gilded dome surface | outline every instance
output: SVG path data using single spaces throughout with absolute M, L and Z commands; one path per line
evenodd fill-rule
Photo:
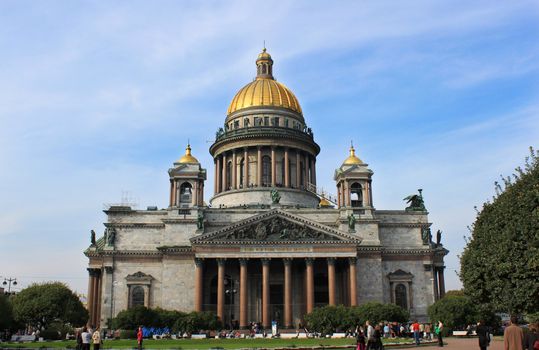
M 253 82 L 249 83 L 239 90 L 231 102 L 227 112 L 228 115 L 242 109 L 253 107 L 278 107 L 291 110 L 301 115 L 302 111 L 299 103 L 295 95 L 283 84 L 276 81 L 272 75 L 273 61 L 270 55 L 264 48 L 256 60 L 257 70 L 257 77 Z
M 177 163 L 184 164 L 198 164 L 199 162 L 191 153 L 191 148 L 189 144 L 188 144 L 186 148 L 186 150 L 185 155 L 182 156 L 177 162 Z
M 348 158 L 343 162 L 343 165 L 354 165 L 363 164 L 363 163 L 355 154 L 355 150 L 353 146 L 351 146 L 350 150 L 350 154 Z
M 295 95 L 283 84 L 271 79 L 256 79 L 256 80 L 248 84 L 238 91 L 229 106 L 227 114 L 246 108 L 258 106 L 262 107 L 265 106 L 280 107 L 289 109 L 302 115 L 302 111 L 299 103 Z

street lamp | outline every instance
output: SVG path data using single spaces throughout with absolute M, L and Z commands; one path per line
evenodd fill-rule
M 225 280 L 225 286 L 229 287 L 225 290 L 225 295 L 227 295 L 229 299 L 229 316 L 230 328 L 233 329 L 233 314 L 234 300 L 234 296 L 237 292 L 237 291 L 234 287 L 235 284 L 233 279 L 227 278 Z
M 10 294 L 11 294 L 11 285 L 15 286 L 17 285 L 17 281 L 16 278 L 4 278 L 4 280 L 2 284 L 5 286 L 8 285 L 8 289 L 7 293 Z

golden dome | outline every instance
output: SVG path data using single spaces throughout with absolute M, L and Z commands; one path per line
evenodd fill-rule
M 191 155 L 191 148 L 189 144 L 188 144 L 186 148 L 186 150 L 185 155 L 182 156 L 177 162 L 177 163 L 184 164 L 199 164 L 199 162 L 196 158 Z
M 351 146 L 350 149 L 350 155 L 343 163 L 343 165 L 354 165 L 363 164 L 363 163 L 355 154 L 355 150 L 353 146 Z
M 273 61 L 270 55 L 264 48 L 256 60 L 257 70 L 257 75 L 256 79 L 239 90 L 231 102 L 227 112 L 228 115 L 239 110 L 251 107 L 277 107 L 289 109 L 301 115 L 302 111 L 299 103 L 295 95 L 283 84 L 278 82 L 273 78 L 272 71 Z
M 322 197 L 319 203 L 319 206 L 322 207 L 328 207 L 332 206 L 331 204 L 326 198 Z

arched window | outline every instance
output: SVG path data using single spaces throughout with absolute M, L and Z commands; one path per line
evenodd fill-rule
M 226 190 L 227 190 L 231 189 L 232 185 L 232 161 L 228 161 L 227 163 L 226 174 Z
M 145 298 L 143 286 L 134 286 L 132 287 L 131 288 L 131 301 L 130 306 L 132 307 L 140 305 L 144 305 Z
M 262 182 L 263 186 L 267 186 L 271 185 L 272 180 L 271 175 L 271 157 L 267 156 L 263 156 L 262 159 Z
M 184 182 L 180 187 L 180 206 L 187 206 L 191 204 L 192 196 L 192 185 L 188 182 Z
M 363 205 L 363 199 L 362 188 L 361 184 L 360 184 L 356 182 L 351 185 L 351 206 L 354 207 L 362 207 Z
M 242 188 L 244 187 L 244 169 L 245 163 L 243 157 L 240 161 L 239 168 L 239 187 Z
M 407 296 L 407 291 L 405 286 L 401 283 L 400 283 L 396 285 L 395 290 L 395 302 L 396 304 L 404 309 L 408 309 Z

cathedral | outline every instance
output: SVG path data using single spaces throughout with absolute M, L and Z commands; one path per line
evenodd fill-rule
M 256 78 L 238 91 L 230 103 L 224 123 L 218 130 L 209 151 L 213 158 L 213 197 L 207 200 L 203 197 L 208 172 L 192 153 L 190 145 L 168 171 L 170 179 L 170 194 L 167 208 L 149 207 L 145 210 L 137 210 L 127 205 L 114 205 L 106 209 L 105 234 L 97 239 L 92 231 L 91 245 L 84 252 L 89 261 L 88 306 L 91 324 L 105 326 L 118 312 L 137 305 L 181 311 L 212 311 L 224 322 L 244 329 L 252 322 L 260 322 L 266 329 L 276 320 L 281 328 L 295 328 L 314 307 L 337 305 L 353 306 L 372 301 L 397 304 L 410 311 L 412 319 L 427 320 L 427 307 L 444 295 L 444 257 L 448 252 L 440 243 L 439 237 L 433 243 L 428 216 L 421 193 L 407 197 L 408 206 L 401 210 L 379 210 L 374 207 L 372 192 L 373 171 L 356 155 L 353 145 L 334 171 L 335 197 L 318 190 L 316 162 L 321 147 L 315 142 L 313 131 L 308 127 L 299 102 L 293 92 L 273 77 L 273 60 L 265 48 L 256 58 Z

